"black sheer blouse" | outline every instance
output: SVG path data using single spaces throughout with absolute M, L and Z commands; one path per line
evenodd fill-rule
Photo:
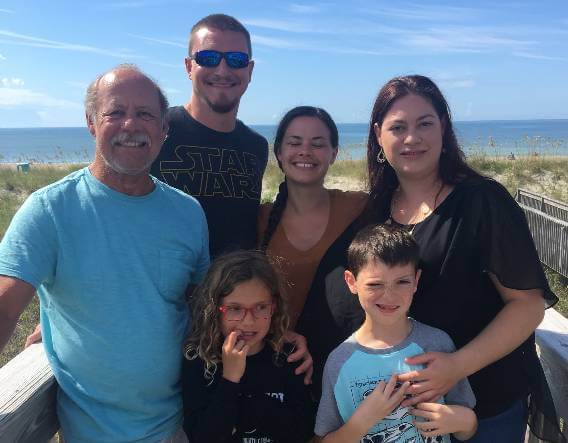
M 472 179 L 457 186 L 429 217 L 414 227 L 413 234 L 421 249 L 422 276 L 409 314 L 421 322 L 445 330 L 453 339 L 458 349 L 476 337 L 495 317 L 504 305 L 500 295 L 490 279 L 488 272 L 494 274 L 504 287 L 523 290 L 541 288 L 548 307 L 558 300 L 550 290 L 539 259 L 523 212 L 504 187 L 491 179 Z M 528 340 L 507 356 L 472 375 L 469 379 L 477 398 L 476 411 L 480 417 L 494 416 L 511 406 L 513 402 L 529 393 L 529 386 L 537 360 L 533 335 Z
M 496 316 L 505 305 L 487 273 L 493 273 L 504 287 L 521 290 L 541 289 L 547 306 L 552 306 L 557 300 L 548 285 L 523 212 L 505 188 L 493 180 L 479 177 L 459 183 L 430 216 L 413 227 L 413 234 L 420 246 L 422 275 L 409 315 L 422 322 L 444 330 L 452 337 L 458 349 L 476 337 Z M 346 265 L 346 249 L 358 229 L 369 223 L 386 222 L 390 214 L 378 212 L 370 207 L 330 248 L 323 258 L 318 269 L 298 326 L 298 332 L 305 334 L 314 358 L 314 383 L 319 382 L 319 375 L 328 353 L 346 336 L 360 325 L 364 314 L 343 282 L 343 271 Z M 536 354 L 534 334 L 512 352 L 469 377 L 477 401 L 476 412 L 480 418 L 495 416 L 510 407 L 514 402 L 531 394 L 531 429 L 542 436 L 544 423 L 554 423 L 556 418 L 543 371 Z

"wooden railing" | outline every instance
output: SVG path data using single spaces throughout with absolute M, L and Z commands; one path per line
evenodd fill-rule
M 519 189 L 516 194 L 516 200 L 525 213 L 540 259 L 547 266 L 567 278 L 568 278 L 568 204 L 545 197 L 525 190 Z
M 46 442 L 56 433 L 59 428 L 55 409 L 56 383 L 44 352 L 43 344 L 34 344 L 22 352 L 0 369 L 0 441 L 4 443 L 20 442 L 39 443 Z

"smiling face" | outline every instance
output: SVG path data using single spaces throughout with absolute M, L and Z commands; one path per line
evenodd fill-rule
M 416 291 L 421 270 L 416 270 L 413 264 L 389 266 L 378 260 L 372 260 L 365 264 L 360 270 L 356 277 L 349 271 L 345 271 L 345 279 L 351 292 L 358 295 L 359 301 L 366 314 L 366 318 L 375 325 L 399 326 L 407 321 L 407 314 L 412 302 L 413 296 Z
M 387 160 L 399 177 L 418 178 L 428 177 L 433 174 L 438 176 L 439 160 L 442 150 L 442 144 L 444 125 L 431 104 L 419 95 L 410 94 L 396 100 L 386 114 L 381 125 L 374 123 L 374 132 Z
M 217 67 L 204 67 L 197 64 L 195 60 L 187 58 L 185 62 L 187 71 L 193 86 L 192 107 L 205 107 L 216 113 L 224 114 L 237 111 L 240 99 L 246 90 L 251 79 L 254 62 L 250 61 L 247 67 L 239 69 L 231 69 L 223 58 Z M 239 51 L 249 53 L 246 37 L 241 33 L 233 31 L 221 31 L 214 28 L 203 27 L 193 35 L 191 53 L 206 50 L 216 50 L 222 52 Z
M 96 140 L 96 148 L 95 163 L 102 162 L 115 173 L 131 176 L 146 174 L 160 150 L 167 131 L 167 125 L 161 114 L 159 96 L 154 84 L 138 71 L 125 69 L 111 72 L 102 77 L 99 83 L 96 108 L 96 115 L 94 119 L 88 117 L 88 126 L 89 130 Z
M 323 185 L 324 178 L 330 166 L 335 160 L 337 153 L 337 147 L 333 147 L 330 138 L 330 132 L 327 126 L 317 117 L 302 116 L 292 120 L 286 129 L 277 157 L 288 182 L 297 184 L 306 185 L 314 184 L 319 186 Z
M 244 340 L 249 347 L 248 355 L 252 355 L 257 353 L 264 347 L 264 339 L 270 330 L 271 320 L 271 316 L 264 318 L 256 318 L 251 311 L 259 312 L 266 311 L 265 306 L 273 304 L 273 299 L 268 289 L 260 280 L 255 278 L 237 284 L 229 295 L 223 297 L 221 301 L 225 311 L 220 317 L 222 334 L 225 338 L 233 331 L 240 331 L 239 340 Z M 229 311 L 237 311 L 245 309 L 244 318 L 241 320 L 228 320 L 229 315 Z

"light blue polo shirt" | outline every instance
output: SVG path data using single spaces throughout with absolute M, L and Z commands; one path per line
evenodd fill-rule
M 149 195 L 134 197 L 116 192 L 94 178 L 87 167 L 31 194 L 16 214 L 0 245 L 0 274 L 18 278 L 31 284 L 38 289 L 44 346 L 60 388 L 58 395 L 58 415 L 67 442 L 156 442 L 175 432 L 182 419 L 181 387 L 179 382 L 182 357 L 181 348 L 188 324 L 188 310 L 184 298 L 185 287 L 200 281 L 209 266 L 207 225 L 203 211 L 195 199 L 155 179 L 155 189 Z

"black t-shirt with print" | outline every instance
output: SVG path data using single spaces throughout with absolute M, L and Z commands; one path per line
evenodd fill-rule
M 195 197 L 204 208 L 209 228 L 211 257 L 230 250 L 255 248 L 256 244 L 257 214 L 261 197 L 262 180 L 268 157 L 268 145 L 266 139 L 237 120 L 235 129 L 228 133 L 212 130 L 191 117 L 184 107 L 171 107 L 168 113 L 169 131 L 160 153 L 151 168 L 151 174 L 160 180 Z

